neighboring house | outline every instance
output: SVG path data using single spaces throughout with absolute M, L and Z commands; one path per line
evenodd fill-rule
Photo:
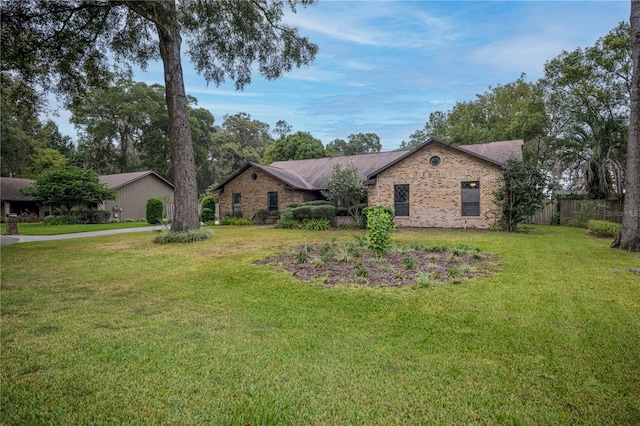
M 153 171 L 136 172 L 100 176 L 100 180 L 107 188 L 116 190 L 117 196 L 115 200 L 106 201 L 98 208 L 113 212 L 111 217 L 121 220 L 127 219 L 142 220 L 146 219 L 146 203 L 149 198 L 160 198 L 166 206 L 173 203 L 174 197 L 174 186 L 169 182 Z
M 121 220 L 129 218 L 136 220 L 144 219 L 146 215 L 146 203 L 149 198 L 160 198 L 166 206 L 173 203 L 174 197 L 174 188 L 172 184 L 153 171 L 138 172 L 117 174 L 100 176 L 100 180 L 107 188 L 116 190 L 117 194 L 116 199 L 112 201 L 108 201 L 97 207 L 102 210 L 106 210 L 112 212 L 112 218 L 116 218 Z M 33 181 L 29 179 L 4 178 L 0 178 L 1 188 L 2 216 L 11 213 L 23 214 L 27 212 L 37 213 L 40 218 L 49 213 L 49 208 L 43 209 L 36 204 L 33 197 L 24 196 L 20 193 L 20 189 L 32 185 Z
M 28 179 L 1 177 L 0 182 L 1 215 L 3 219 L 10 214 L 15 214 L 23 216 L 32 216 L 36 218 L 42 218 L 45 214 L 45 208 L 42 208 L 36 204 L 34 197 L 22 195 L 21 189 L 31 186 L 33 181 Z M 50 212 L 48 206 L 46 212 Z
M 232 214 L 252 218 L 261 210 L 281 210 L 291 203 L 322 199 L 322 191 L 336 164 L 345 165 L 353 163 L 367 180 L 369 187 L 367 202 L 369 206 L 377 205 L 394 207 L 396 215 L 395 221 L 398 225 L 418 227 L 469 228 L 489 228 L 501 218 L 501 210 L 495 205 L 493 193 L 501 185 L 502 167 L 508 158 L 522 158 L 523 140 L 518 140 L 469 145 L 454 145 L 432 138 L 412 150 L 301 160 L 275 162 L 268 166 L 249 162 L 214 189 L 219 195 L 220 211 L 222 215 Z

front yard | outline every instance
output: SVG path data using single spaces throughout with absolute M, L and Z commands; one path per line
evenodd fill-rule
M 394 243 L 408 247 L 438 246 L 471 247 L 495 257 L 489 272 L 470 279 L 461 274 L 452 281 L 396 287 L 299 282 L 278 266 L 256 264 L 298 246 L 354 240 L 362 231 L 313 232 L 243 227 L 215 227 L 212 239 L 192 244 L 153 245 L 151 233 L 10 245 L 1 249 L 1 424 L 572 424 L 638 424 L 640 420 L 640 276 L 628 269 L 640 267 L 640 256 L 609 249 L 610 241 L 589 237 L 583 229 L 538 226 L 517 234 L 478 232 L 395 232 Z

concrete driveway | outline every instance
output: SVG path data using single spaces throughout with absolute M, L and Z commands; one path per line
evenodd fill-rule
M 108 230 L 87 232 L 68 234 L 35 236 L 27 235 L 0 235 L 0 245 L 3 246 L 16 243 L 20 243 L 42 241 L 57 240 L 92 237 L 110 235 L 138 232 L 149 232 L 164 229 L 164 225 L 157 225 L 154 226 Z

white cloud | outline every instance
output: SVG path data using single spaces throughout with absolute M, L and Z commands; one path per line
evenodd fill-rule
M 452 26 L 445 17 L 438 17 L 421 10 L 414 13 L 415 5 L 410 2 L 327 2 L 321 3 L 302 12 L 287 15 L 286 22 L 301 29 L 303 33 L 312 32 L 325 36 L 338 41 L 362 45 L 391 48 L 423 48 L 431 46 L 440 45 L 443 39 L 447 39 L 454 36 L 449 32 Z

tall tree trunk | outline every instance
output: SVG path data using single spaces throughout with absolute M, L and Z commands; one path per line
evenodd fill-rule
M 627 163 L 625 177 L 625 185 L 626 189 L 625 196 L 622 228 L 619 237 L 613 244 L 622 249 L 636 252 L 640 251 L 640 0 L 631 0 L 631 15 L 630 19 L 633 67 L 633 72 L 631 86 L 631 98 L 630 123 L 628 135 L 627 158 Z
M 183 232 L 199 228 L 199 220 L 197 208 L 197 191 L 194 152 L 188 118 L 187 100 L 185 92 L 180 52 L 181 44 L 180 26 L 176 19 L 175 2 L 168 7 L 172 9 L 170 14 L 173 18 L 163 17 L 162 21 L 156 22 L 159 38 L 160 54 L 163 61 L 167 104 L 169 117 L 172 162 L 174 175 L 175 195 L 174 204 L 175 208 L 172 225 L 172 232 Z

